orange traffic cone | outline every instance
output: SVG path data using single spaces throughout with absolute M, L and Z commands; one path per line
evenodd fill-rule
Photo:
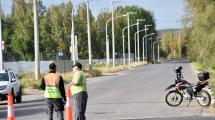
M 13 101 L 13 97 L 11 92 L 9 92 L 8 95 L 8 116 L 7 120 L 15 120 L 14 111 Z
M 66 108 L 66 119 L 69 120 L 73 120 L 72 109 L 72 98 L 71 94 L 70 89 L 67 89 L 66 94 L 67 99 Z

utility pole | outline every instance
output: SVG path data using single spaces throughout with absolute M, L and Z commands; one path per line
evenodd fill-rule
M 0 70 L 4 69 L 3 68 L 3 55 L 2 51 L 3 53 L 2 49 L 3 51 L 2 46 L 3 48 L 2 43 L 2 22 L 1 24 L 2 20 L 1 22 L 2 17 L 1 4 L 1 0 L 0 1 Z
M 92 71 L 92 55 L 91 42 L 91 35 L 90 22 L 89 9 L 89 0 L 86 0 L 87 8 L 87 16 L 88 30 L 88 45 L 89 59 L 89 70 Z
M 39 80 L 40 78 L 39 79 L 40 71 L 40 65 L 39 50 L 39 36 L 38 21 L 38 17 L 37 4 L 37 0 L 34 0 L 34 8 L 33 6 L 34 12 L 34 38 L 35 52 L 35 80 Z
M 71 34 L 71 60 L 73 61 L 73 65 L 75 65 L 76 62 L 75 57 L 75 53 L 76 55 L 75 50 L 75 41 L 74 28 L 74 6 L 72 9 L 72 17 L 71 15 L 72 19 L 72 23 Z M 72 0 L 71 0 L 71 2 L 72 4 Z

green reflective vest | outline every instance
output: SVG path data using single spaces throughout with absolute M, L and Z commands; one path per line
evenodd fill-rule
M 83 72 L 81 71 L 79 71 L 74 74 L 72 82 L 76 83 L 77 85 L 76 86 L 72 85 L 71 87 L 71 91 L 72 95 L 85 91 L 87 91 L 86 82 L 86 78 Z

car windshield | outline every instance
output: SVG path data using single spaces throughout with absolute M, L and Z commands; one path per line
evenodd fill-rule
M 0 81 L 9 81 L 9 78 L 7 73 L 0 73 Z

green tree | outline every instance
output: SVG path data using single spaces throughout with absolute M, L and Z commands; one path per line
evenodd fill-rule
M 186 0 L 186 3 L 187 13 L 184 19 L 188 21 L 183 21 L 185 25 L 186 37 L 188 41 L 188 47 L 187 45 L 188 51 L 188 55 L 190 56 L 191 60 L 193 60 L 209 64 L 213 64 L 213 62 L 215 54 L 215 46 L 214 48 L 215 40 L 215 23 L 214 18 L 215 20 L 215 13 L 214 15 L 215 9 L 215 1 L 213 0 L 195 1 L 197 0 Z
M 78 45 L 80 59 L 81 58 L 87 59 L 88 57 L 88 45 L 87 28 L 87 13 L 86 4 L 83 3 L 78 6 L 77 15 L 75 17 L 75 32 L 77 33 L 75 33 L 78 37 Z M 97 44 L 96 41 L 97 34 L 96 29 L 95 19 L 92 14 L 91 11 L 90 9 L 89 12 L 91 24 L 91 38 L 93 59 L 97 51 L 96 44 Z
M 12 10 L 12 15 L 13 27 L 14 31 L 13 38 L 11 45 L 12 47 L 14 52 L 20 54 L 21 58 L 24 60 L 33 60 L 34 49 L 31 48 L 34 48 L 33 37 L 33 13 L 32 2 L 27 3 L 26 4 L 24 0 L 15 0 L 17 1 L 13 1 Z

